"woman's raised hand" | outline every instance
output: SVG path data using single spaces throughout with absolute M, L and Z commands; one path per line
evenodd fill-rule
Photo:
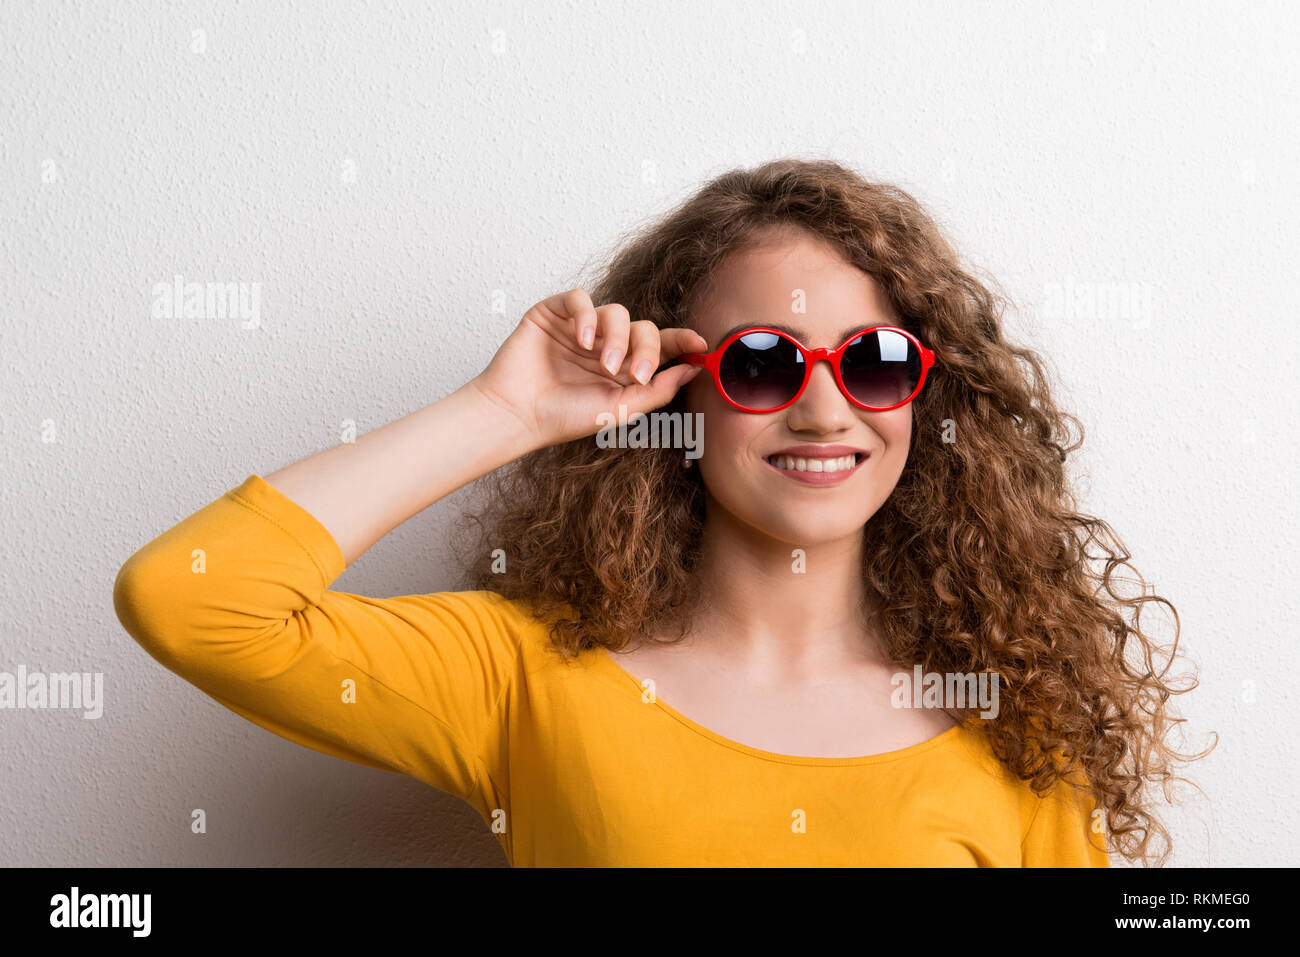
M 617 302 L 595 308 L 589 295 L 580 288 L 553 295 L 530 308 L 481 374 L 472 382 L 489 399 L 512 413 L 540 446 L 548 446 L 594 434 L 602 427 L 601 413 L 618 414 L 619 405 L 624 405 L 628 416 L 657 409 L 670 402 L 678 389 L 702 370 L 682 363 L 654 374 L 659 365 L 688 352 L 707 351 L 707 342 L 692 330 L 678 328 L 660 329 L 650 320 L 632 321 L 628 310 Z

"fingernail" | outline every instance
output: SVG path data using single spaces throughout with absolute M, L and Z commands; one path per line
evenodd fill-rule
M 644 385 L 649 381 L 651 369 L 649 361 L 644 359 L 637 362 L 632 371 L 633 377 L 640 383 Z
M 606 352 L 602 363 L 612 375 L 616 375 L 622 358 L 622 352 L 617 349 L 611 349 Z
M 580 335 L 580 341 L 584 348 L 591 349 L 594 343 L 594 339 L 595 331 L 593 327 L 588 327 L 583 329 Z

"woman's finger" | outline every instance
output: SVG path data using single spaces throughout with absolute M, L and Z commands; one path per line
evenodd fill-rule
M 594 344 L 598 325 L 597 311 L 589 295 L 584 289 L 575 288 L 564 292 L 553 295 L 543 300 L 540 305 L 561 318 L 569 320 L 571 331 L 575 340 L 582 349 L 591 350 Z
M 708 342 L 700 334 L 691 329 L 674 327 L 659 329 L 661 362 L 675 358 L 687 353 L 702 353 L 708 351 Z
M 669 403 L 680 389 L 698 375 L 703 370 L 692 366 L 676 366 L 664 369 L 655 374 L 647 385 L 633 385 L 628 387 L 629 397 L 639 405 L 651 409 L 661 408 Z
M 641 385 L 647 384 L 659 364 L 660 348 L 660 329 L 650 320 L 640 320 L 631 323 L 629 334 L 628 365 L 631 377 Z
M 601 341 L 601 364 L 611 377 L 617 377 L 627 353 L 630 321 L 630 315 L 627 308 L 615 302 L 597 307 L 598 323 L 598 331 Z

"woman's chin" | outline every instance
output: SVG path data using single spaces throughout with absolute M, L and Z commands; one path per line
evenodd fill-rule
M 753 525 L 768 537 L 789 544 L 791 548 L 808 549 L 845 542 L 861 536 L 865 523 L 846 522 L 843 515 L 828 516 L 823 520 L 809 520 L 813 517 L 802 513 L 794 520 L 770 520 L 757 522 Z

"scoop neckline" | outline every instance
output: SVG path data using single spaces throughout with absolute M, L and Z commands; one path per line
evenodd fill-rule
M 728 738 L 702 725 L 678 711 L 656 694 L 652 703 L 693 732 L 717 744 L 762 760 L 786 764 L 821 766 L 855 766 L 888 763 L 926 753 L 955 738 L 964 727 L 960 722 L 926 740 L 898 749 L 869 755 L 841 757 L 804 756 L 767 751 Z M 630 682 L 639 698 L 643 692 L 641 680 L 619 664 L 610 650 L 602 645 L 598 650 L 598 660 L 626 682 Z

